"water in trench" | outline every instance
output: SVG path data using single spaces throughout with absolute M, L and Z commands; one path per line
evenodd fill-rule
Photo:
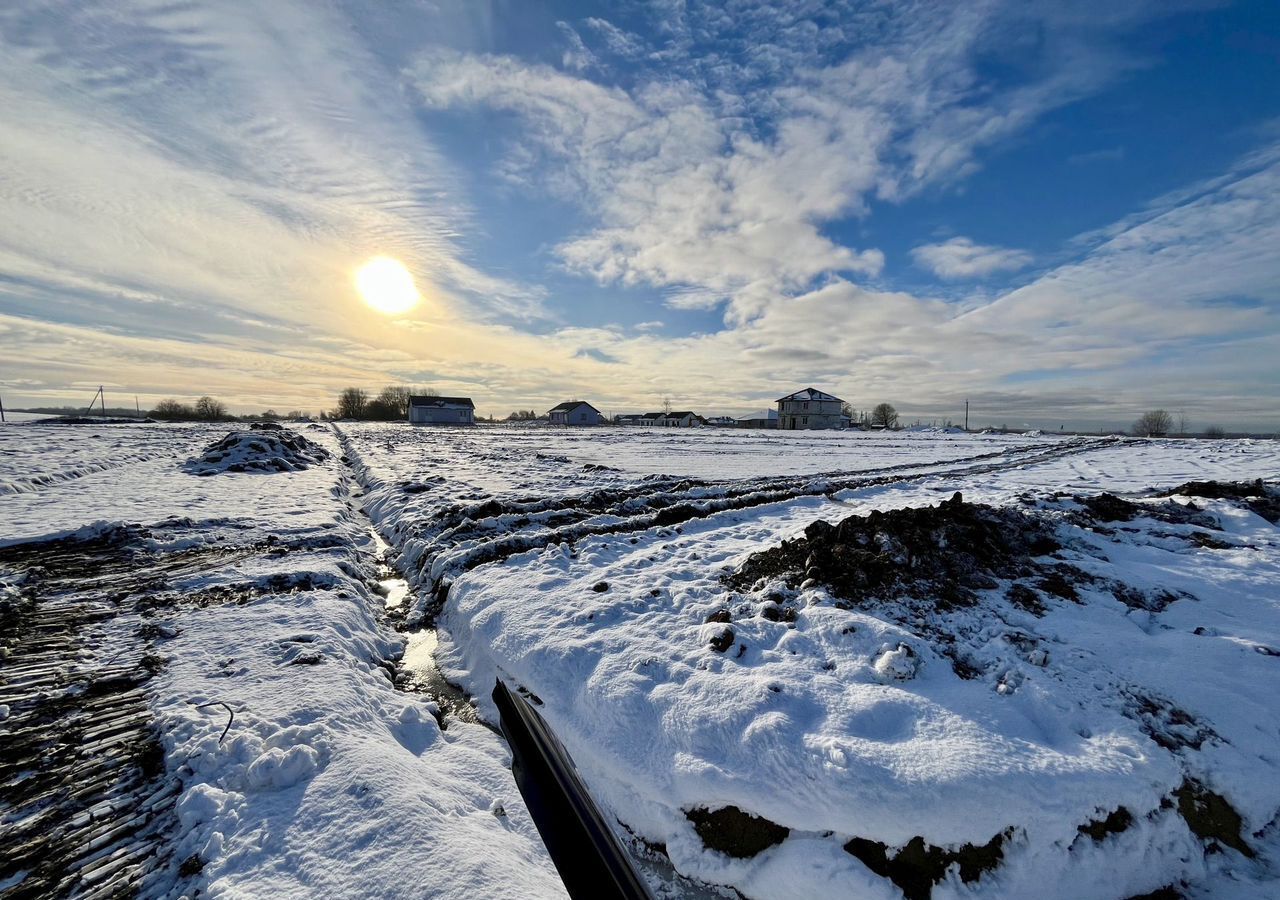
M 397 668 L 396 683 L 403 688 L 423 695 L 437 704 L 442 728 L 450 718 L 473 724 L 484 724 L 465 692 L 445 678 L 436 661 L 435 654 L 438 644 L 438 636 L 434 627 L 404 633 L 407 640 L 406 650 Z M 371 526 L 370 531 L 375 544 L 380 577 L 378 581 L 379 591 L 384 597 L 386 609 L 391 611 L 400 609 L 408 598 L 410 591 L 409 583 L 395 571 L 388 562 L 391 551 L 390 545 Z

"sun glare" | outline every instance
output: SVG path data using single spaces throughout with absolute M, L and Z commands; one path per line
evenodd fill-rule
M 418 303 L 420 296 L 414 284 L 412 276 L 402 263 L 389 257 L 375 257 L 359 268 L 355 276 L 355 283 L 364 302 L 374 309 L 388 315 L 407 312 Z

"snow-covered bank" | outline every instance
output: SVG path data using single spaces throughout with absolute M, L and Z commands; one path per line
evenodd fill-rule
M 631 830 L 666 849 L 680 872 L 738 888 L 748 896 L 898 896 L 909 879 L 894 868 L 913 853 L 941 867 L 932 896 L 1128 897 L 1169 886 L 1193 896 L 1264 896 L 1275 886 L 1280 773 L 1273 749 L 1280 734 L 1280 600 L 1280 531 L 1230 500 L 1193 500 L 1218 528 L 1153 519 L 1084 522 L 1078 505 L 1051 492 L 1141 491 L 1197 478 L 1272 478 L 1280 467 L 1280 448 L 1273 442 L 1099 442 L 1066 454 L 1012 455 L 928 465 L 928 441 L 948 457 L 952 435 L 911 435 L 902 453 L 918 463 L 891 481 L 788 498 L 702 514 L 670 524 L 639 519 L 660 492 L 698 502 L 733 491 L 736 482 L 678 481 L 703 438 L 670 434 L 666 481 L 620 472 L 629 450 L 615 446 L 610 471 L 557 436 L 541 449 L 503 450 L 500 433 L 466 435 L 478 458 L 472 470 L 446 449 L 449 431 L 350 429 L 347 449 L 371 486 L 370 509 L 424 582 L 447 575 L 439 660 L 479 697 L 499 674 L 531 690 L 603 803 Z M 1074 600 L 999 579 L 972 605 L 939 610 L 928 603 L 849 604 L 819 584 L 727 586 L 722 579 L 756 553 L 802 534 L 807 526 L 873 510 L 931 505 L 953 492 L 1008 508 L 1032 491 L 1039 514 L 1060 534 L 1060 558 L 1043 564 L 1071 566 Z M 1227 831 L 1207 839 L 1189 824 L 1220 797 L 1241 817 L 1236 848 Z M 728 809 L 757 841 L 750 854 L 718 842 L 716 813 Z M 485 557 L 489 542 L 510 543 L 511 533 L 524 534 L 528 549 Z M 893 464 L 891 447 L 861 459 L 863 470 Z M 737 463 L 718 439 L 713 452 L 728 471 Z M 564 521 L 579 529 L 565 542 Z
M 181 463 L 227 432 L 198 427 L 128 428 L 43 447 L 41 463 L 47 472 L 85 471 L 73 480 L 54 480 L 0 498 L 0 542 L 66 532 L 97 520 L 139 523 L 129 548 L 143 577 L 121 582 L 113 601 L 142 616 L 141 645 L 115 663 L 137 665 L 143 653 L 154 674 L 146 683 L 146 699 L 168 770 L 181 780 L 176 826 L 165 844 L 164 877 L 146 896 L 323 896 L 560 897 L 564 892 L 510 774 L 507 750 L 499 737 L 485 727 L 450 720 L 442 731 L 432 704 L 393 685 L 390 671 L 405 641 L 382 621 L 383 598 L 374 592 L 373 542 L 356 504 L 340 450 L 328 431 L 306 430 L 306 437 L 327 449 L 327 459 L 311 451 L 306 470 L 274 466 L 197 476 Z M 0 428 L 0 458 L 9 466 L 31 432 Z M 95 642 L 82 650 L 109 659 L 124 648 Z M 99 472 L 86 470 L 87 459 L 111 463 Z

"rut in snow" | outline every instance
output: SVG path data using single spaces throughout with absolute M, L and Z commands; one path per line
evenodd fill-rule
M 154 575 L 136 553 L 131 530 L 118 529 L 100 538 L 18 545 L 0 550 L 0 573 L 7 585 L 0 608 L 4 647 L 0 671 L 0 706 L 8 710 L 0 728 L 5 734 L 0 762 L 0 841 L 6 849 L 0 861 L 0 884 L 11 897 L 113 897 L 139 892 L 166 862 L 165 835 L 175 821 L 173 806 L 180 789 L 178 778 L 164 774 L 164 757 L 146 698 L 146 683 L 163 663 L 151 650 L 136 594 Z

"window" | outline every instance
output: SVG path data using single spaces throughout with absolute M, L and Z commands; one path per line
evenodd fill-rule
M 807 416 L 803 417 L 802 416 L 801 424 L 806 425 L 807 425 L 808 421 L 808 417 Z

